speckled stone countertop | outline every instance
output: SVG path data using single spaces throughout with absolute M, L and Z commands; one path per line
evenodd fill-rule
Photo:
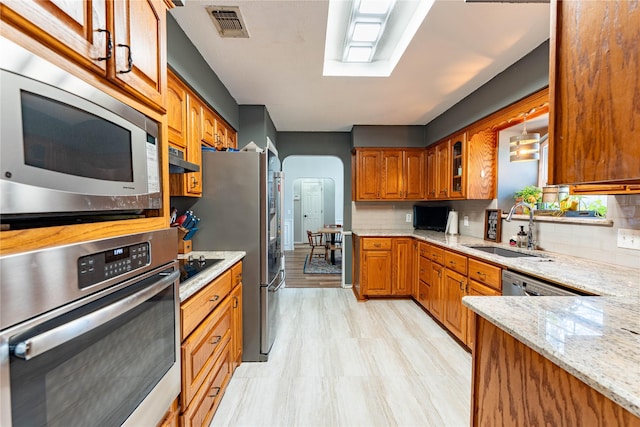
M 505 268 L 538 277 L 588 293 L 596 295 L 619 296 L 627 296 L 640 299 L 640 269 L 619 266 L 566 255 L 543 251 L 531 251 L 512 247 L 504 243 L 493 243 L 476 237 L 444 235 L 446 233 L 418 230 L 353 230 L 353 234 L 363 237 L 371 237 L 375 236 L 386 237 L 412 237 L 469 255 L 475 258 L 501 265 Z M 497 255 L 491 254 L 467 247 L 467 245 L 498 246 L 507 249 L 537 256 L 528 258 L 508 258 Z
M 476 297 L 463 297 L 463 303 L 481 316 L 629 411 L 640 417 L 640 307 L 637 299 L 617 297 Z
M 190 255 L 197 259 L 202 255 L 209 259 L 223 259 L 223 261 L 218 263 L 181 283 L 179 291 L 180 301 L 183 302 L 202 288 L 236 263 L 244 258 L 247 253 L 243 251 L 194 251 L 185 255 L 179 255 L 179 259 L 186 258 Z

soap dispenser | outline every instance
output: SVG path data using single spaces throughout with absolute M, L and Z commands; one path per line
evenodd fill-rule
M 517 234 L 517 247 L 522 248 L 526 248 L 527 246 L 527 234 L 524 230 L 524 226 L 520 226 L 520 230 Z

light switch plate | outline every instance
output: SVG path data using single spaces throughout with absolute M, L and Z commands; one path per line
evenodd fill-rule
M 619 229 L 618 232 L 617 246 L 620 248 L 625 248 L 629 249 L 640 250 L 640 230 L 628 229 Z

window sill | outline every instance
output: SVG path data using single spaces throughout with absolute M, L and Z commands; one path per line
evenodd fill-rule
M 534 222 L 544 222 L 568 224 L 574 224 L 596 226 L 612 227 L 614 223 L 613 220 L 603 218 L 591 217 L 589 218 L 573 217 L 551 216 L 545 215 L 534 215 Z M 518 220 L 529 221 L 529 214 L 514 214 L 512 217 L 513 220 Z M 504 212 L 501 217 L 504 219 L 508 216 Z

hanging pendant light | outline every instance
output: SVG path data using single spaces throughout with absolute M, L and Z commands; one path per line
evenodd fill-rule
M 510 162 L 517 162 L 535 160 L 539 160 L 540 138 L 540 133 L 527 133 L 526 126 L 526 114 L 525 116 L 523 126 L 523 131 L 521 135 L 514 136 L 510 137 Z

